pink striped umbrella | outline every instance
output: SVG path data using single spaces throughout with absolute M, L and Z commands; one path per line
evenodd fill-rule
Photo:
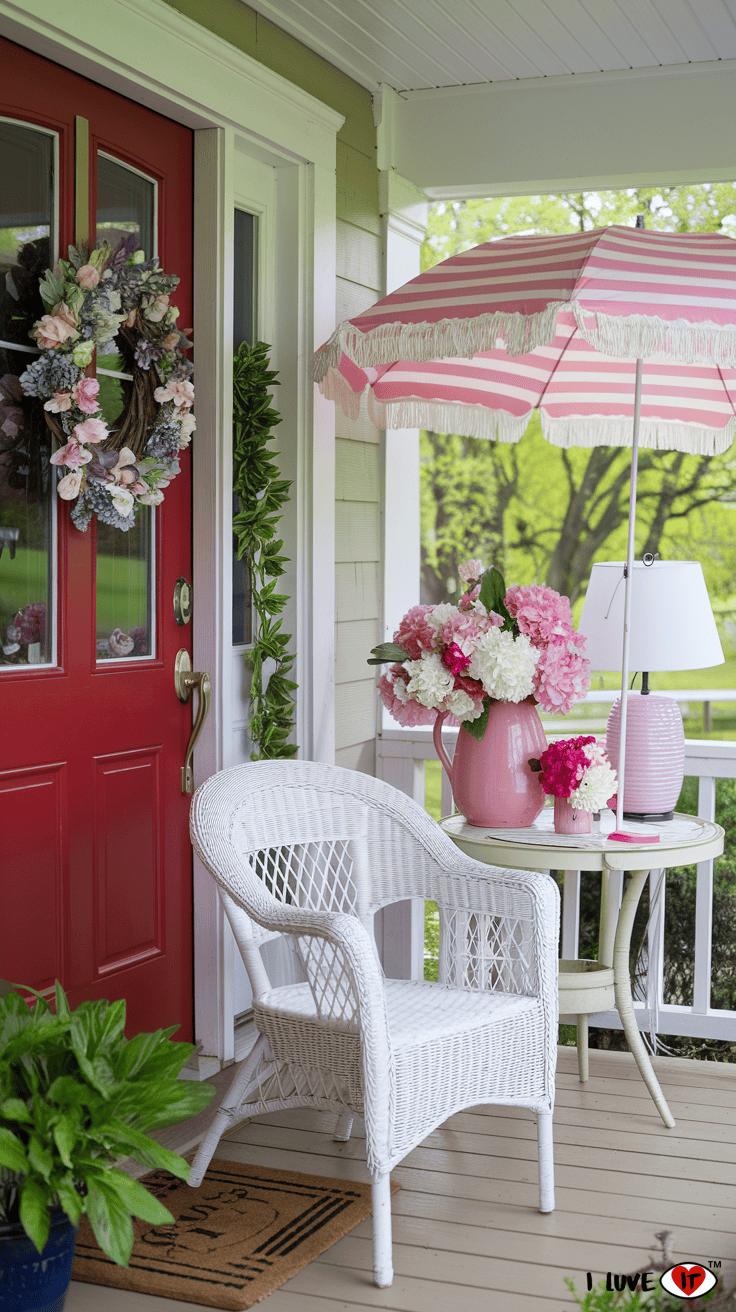
M 330 340 L 315 355 L 314 374 L 324 394 L 339 401 L 350 416 L 358 415 L 361 393 L 367 389 L 369 414 L 378 427 L 420 427 L 511 441 L 519 440 L 535 408 L 539 408 L 544 435 L 557 446 L 632 445 L 632 462 L 623 641 L 619 778 L 624 779 L 638 445 L 712 455 L 729 449 L 736 425 L 736 241 L 719 234 L 670 234 L 616 226 L 581 234 L 506 238 L 465 251 L 424 272 L 362 314 L 339 325 Z M 620 787 L 617 824 L 622 825 L 623 791 Z

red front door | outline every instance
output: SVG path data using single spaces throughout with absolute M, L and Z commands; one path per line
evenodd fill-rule
M 16 379 L 31 360 L 28 315 L 38 274 L 68 249 L 78 226 L 88 188 L 90 234 L 111 242 L 135 232 L 138 244 L 181 280 L 175 296 L 181 326 L 191 325 L 192 207 L 192 131 L 3 40 L 0 97 L 0 698 L 3 704 L 0 749 L 0 977 L 48 991 L 58 976 L 75 1003 L 85 998 L 127 999 L 129 1033 L 179 1023 L 182 1039 L 192 1033 L 191 852 L 187 830 L 188 800 L 181 792 L 180 773 L 192 719 L 174 692 L 174 663 L 178 648 L 191 648 L 191 626 L 178 626 L 172 601 L 177 578 L 191 579 L 191 496 L 189 451 L 160 508 L 139 511 L 136 529 L 128 533 L 95 523 L 83 534 L 69 520 L 69 505 L 56 497 L 43 426 L 19 400 Z M 113 419 L 126 399 L 122 360 L 111 355 L 97 360 L 105 417 Z

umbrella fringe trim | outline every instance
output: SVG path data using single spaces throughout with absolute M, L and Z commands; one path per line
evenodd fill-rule
M 709 429 L 687 424 L 653 419 L 640 420 L 639 446 L 646 449 L 669 451 L 675 450 L 694 455 L 713 456 L 722 454 L 730 448 L 736 429 L 736 416 L 721 429 Z M 632 447 L 633 423 L 631 418 L 613 420 L 609 417 L 597 416 L 553 418 L 540 411 L 543 436 L 550 444 L 563 449 L 603 446 Z
M 443 403 L 415 398 L 392 402 L 380 402 L 371 391 L 368 397 L 368 414 L 374 426 L 384 429 L 416 428 L 462 436 L 475 437 L 512 444 L 519 441 L 529 424 L 533 413 L 532 409 L 522 416 L 515 416 L 481 406 L 471 406 L 460 403 Z
M 453 318 L 412 324 L 386 323 L 362 333 L 350 320 L 341 323 L 328 341 L 315 354 L 313 361 L 313 380 L 321 384 L 330 368 L 338 370 L 343 352 L 358 367 L 367 368 L 399 361 L 427 362 L 441 358 L 471 358 L 476 354 L 496 348 L 498 337 L 502 339 L 509 356 L 523 355 L 539 346 L 551 344 L 554 339 L 559 311 L 571 308 L 567 302 L 551 304 L 532 316 L 501 311 L 464 319 Z
M 342 374 L 335 367 L 330 367 L 319 384 L 319 389 L 326 399 L 331 400 L 339 404 L 346 417 L 354 421 L 360 417 L 362 393 L 354 391 Z
M 688 364 L 703 363 L 726 366 L 736 366 L 736 333 L 733 328 L 691 323 L 685 320 L 667 321 L 657 316 L 637 315 L 620 316 L 587 312 L 579 302 L 571 302 L 570 307 L 573 311 L 580 334 L 589 345 L 604 354 L 624 358 L 647 358 L 653 356 L 668 356 L 670 360 Z

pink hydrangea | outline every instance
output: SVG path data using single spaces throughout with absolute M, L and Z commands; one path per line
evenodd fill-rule
M 564 625 L 562 633 L 556 634 L 549 643 L 541 648 L 534 676 L 534 695 L 543 709 L 551 713 L 568 713 L 574 704 L 586 695 L 590 687 L 590 663 L 584 653 L 585 637 L 577 632 L 570 626 Z
M 459 577 L 466 585 L 480 579 L 484 571 L 483 562 L 479 559 L 475 558 L 467 561 L 461 564 L 458 569 Z
M 482 635 L 492 625 L 488 617 L 477 615 L 473 612 L 457 612 L 449 617 L 438 633 L 440 645 L 447 646 L 455 643 L 465 655 L 471 655 Z
M 414 727 L 434 724 L 437 712 L 423 706 L 418 702 L 411 699 L 404 700 L 407 696 L 405 692 L 403 698 L 400 694 L 405 688 L 408 677 L 408 673 L 402 664 L 395 664 L 380 678 L 379 689 L 382 702 L 396 721 L 404 727 Z
M 585 750 L 587 745 L 595 744 L 595 738 L 591 735 L 561 739 L 550 745 L 540 757 L 542 769 L 540 780 L 544 793 L 563 798 L 569 798 L 590 765 L 590 756 Z
M 427 621 L 427 616 L 435 607 L 425 604 L 412 607 L 404 616 L 397 631 L 394 635 L 394 639 L 407 653 L 410 659 L 415 660 L 420 659 L 423 651 L 436 649 L 436 636 L 435 631 Z
M 41 643 L 45 640 L 46 622 L 46 605 L 42 602 L 29 604 L 17 614 L 14 621 L 15 640 L 23 644 Z
M 573 621 L 569 599 L 550 588 L 542 585 L 531 585 L 523 586 L 515 585 L 506 590 L 505 604 L 510 614 L 516 619 L 520 632 L 528 636 L 535 646 L 540 646 L 563 632 L 561 625 L 572 629 Z

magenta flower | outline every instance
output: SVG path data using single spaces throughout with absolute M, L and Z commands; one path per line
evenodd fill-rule
M 471 664 L 471 656 L 464 653 L 460 646 L 454 641 L 444 652 L 443 660 L 448 669 L 454 674 L 462 673 Z

